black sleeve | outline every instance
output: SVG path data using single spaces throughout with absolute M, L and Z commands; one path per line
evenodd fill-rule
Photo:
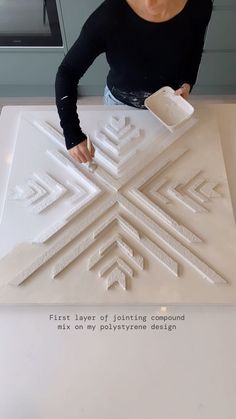
M 80 79 L 98 55 L 105 51 L 105 39 L 103 31 L 104 28 L 100 28 L 101 24 L 99 20 L 99 14 L 95 11 L 87 20 L 82 29 L 79 37 L 66 55 L 58 69 L 55 82 L 56 104 L 60 120 L 60 124 L 63 130 L 67 150 L 73 147 L 86 139 L 86 135 L 82 132 L 76 106 L 77 100 L 77 87 Z
M 204 0 L 204 7 L 203 5 L 204 13 L 199 16 L 193 16 L 191 25 L 193 40 L 193 44 L 190 53 L 186 56 L 184 68 L 183 72 L 183 76 L 181 84 L 186 83 L 190 83 L 192 89 L 196 81 L 201 60 L 205 41 L 207 28 L 212 14 L 213 4 L 212 0 Z M 199 7 L 201 9 L 200 4 Z

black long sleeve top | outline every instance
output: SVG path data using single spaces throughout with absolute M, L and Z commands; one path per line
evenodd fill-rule
M 99 54 L 105 53 L 110 69 L 107 79 L 107 85 L 113 95 L 125 104 L 143 108 L 145 98 L 163 86 L 168 85 L 175 89 L 184 83 L 189 83 L 191 87 L 195 84 L 203 50 L 206 31 L 212 12 L 212 0 L 188 0 L 182 11 L 168 21 L 160 22 L 150 22 L 138 16 L 132 9 L 125 0 L 105 0 L 90 16 L 83 26 L 80 35 L 63 60 L 58 69 L 55 86 L 56 94 L 56 103 L 65 139 L 67 150 L 73 147 L 86 139 L 86 135 L 82 132 L 76 108 L 77 98 L 77 87 L 80 79 Z

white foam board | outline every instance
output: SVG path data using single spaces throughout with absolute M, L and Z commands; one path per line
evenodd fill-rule
M 65 149 L 55 107 L 43 107 L 15 108 L 18 124 L 14 134 L 15 147 L 9 176 L 3 194 L 0 253 L 2 257 L 0 264 L 0 303 L 156 304 L 196 304 L 213 303 L 231 304 L 236 302 L 234 271 L 236 232 L 217 123 L 212 113 L 199 112 L 197 123 L 190 122 L 173 135 L 156 120 L 148 111 L 135 110 L 125 107 L 100 107 L 81 108 L 80 117 L 83 129 L 88 133 L 96 148 L 95 161 L 98 167 L 94 173 L 89 172 L 87 165 L 79 165 L 71 159 Z M 2 135 L 8 136 L 9 119 L 4 119 L 0 127 Z

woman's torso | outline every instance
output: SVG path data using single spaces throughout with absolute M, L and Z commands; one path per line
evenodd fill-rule
M 113 95 L 122 102 L 141 107 L 146 97 L 164 85 L 169 85 L 176 89 L 182 80 L 187 61 L 195 42 L 195 29 L 198 24 L 198 19 L 204 19 L 204 14 L 208 13 L 209 5 L 212 0 L 183 0 L 181 8 L 176 15 L 176 10 L 172 10 L 173 16 L 165 22 L 151 22 L 144 19 L 136 13 L 126 0 L 107 0 L 99 7 L 99 15 L 95 13 L 94 18 L 101 19 L 102 23 L 97 31 L 97 35 L 104 38 L 105 52 L 110 69 L 107 79 L 107 84 Z

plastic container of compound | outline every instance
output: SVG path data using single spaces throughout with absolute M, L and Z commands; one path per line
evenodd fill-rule
M 147 109 L 149 109 L 153 114 L 156 117 L 172 132 L 193 115 L 194 109 L 192 105 L 181 96 L 175 94 L 173 89 L 169 86 L 165 86 L 147 98 L 144 103 Z

